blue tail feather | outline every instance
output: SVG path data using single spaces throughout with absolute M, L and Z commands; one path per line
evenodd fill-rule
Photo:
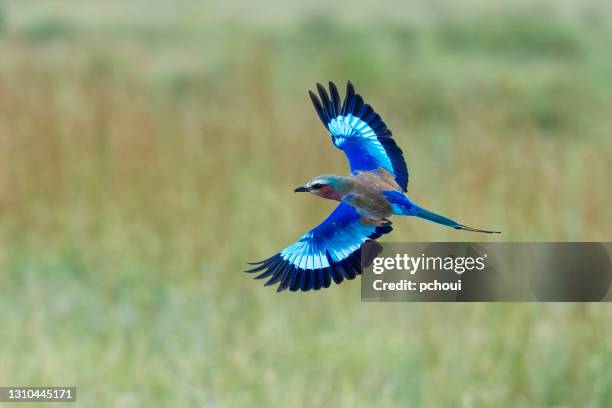
M 389 203 L 391 204 L 394 215 L 402 215 L 407 216 L 412 215 L 412 216 L 416 215 L 415 211 L 418 207 L 408 199 L 405 195 L 398 191 L 384 191 L 383 193 Z
M 453 220 L 425 209 L 411 202 L 405 195 L 398 191 L 385 191 L 383 193 L 392 207 L 394 215 L 414 216 L 436 223 L 448 226 L 460 230 L 487 233 L 499 233 L 499 231 L 491 231 L 472 228 L 461 224 Z

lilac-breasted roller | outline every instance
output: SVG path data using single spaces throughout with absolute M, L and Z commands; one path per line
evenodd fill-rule
M 253 263 L 256 267 L 246 272 L 259 273 L 256 279 L 268 279 L 266 286 L 279 284 L 277 290 L 306 291 L 329 287 L 332 281 L 338 284 L 345 279 L 351 280 L 362 272 L 360 247 L 365 241 L 374 240 L 392 231 L 390 219 L 392 215 L 413 216 L 461 230 L 489 233 L 498 232 L 471 228 L 418 206 L 407 197 L 408 172 L 402 151 L 396 144 L 389 129 L 371 106 L 365 103 L 349 80 L 343 103 L 334 82 L 329 82 L 330 95 L 321 84 L 317 84 L 319 97 L 309 90 L 310 97 L 318 114 L 331 136 L 333 144 L 344 152 L 348 159 L 351 171 L 351 176 L 322 175 L 295 189 L 295 192 L 308 192 L 320 197 L 340 202 L 335 210 L 320 224 L 305 234 L 300 239 L 277 254 L 261 262 Z

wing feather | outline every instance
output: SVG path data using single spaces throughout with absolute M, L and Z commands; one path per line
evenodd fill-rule
M 343 150 L 348 159 L 352 172 L 374 170 L 381 167 L 386 169 L 392 174 L 403 191 L 407 191 L 407 187 L 409 176 L 402 150 L 396 144 L 391 132 L 382 119 L 369 104 L 365 103 L 362 97 L 355 93 L 354 87 L 350 81 L 348 82 L 345 96 L 341 106 L 338 90 L 335 84 L 330 80 L 329 85 L 330 95 L 322 84 L 317 84 L 318 96 L 309 90 L 310 97 L 319 116 L 331 135 L 334 145 Z
M 390 226 L 377 227 L 360 224 L 360 217 L 355 208 L 345 203 L 340 203 L 332 213 L 320 224 L 305 234 L 296 242 L 277 254 L 269 258 L 247 272 L 260 272 L 256 279 L 270 278 L 264 285 L 268 286 L 279 284 L 277 290 L 303 291 L 316 290 L 329 287 L 332 282 L 339 284 L 345 279 L 350 280 L 361 274 L 361 245 L 368 240 L 375 239 L 392 230 Z
M 333 110 L 333 113 L 334 117 L 340 114 L 341 109 L 339 92 L 336 86 L 333 82 L 330 81 L 329 84 L 331 98 Z

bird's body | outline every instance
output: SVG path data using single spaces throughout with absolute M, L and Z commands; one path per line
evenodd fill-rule
M 295 189 L 296 192 L 309 192 L 320 197 L 341 202 L 338 206 L 323 222 L 280 253 L 258 263 L 249 272 L 261 272 L 257 279 L 269 278 L 267 285 L 279 283 L 278 292 L 287 289 L 305 291 L 329 286 L 332 280 L 338 284 L 345 279 L 352 279 L 362 271 L 360 259 L 360 247 L 364 242 L 375 239 L 392 231 L 390 219 L 392 215 L 413 216 L 461 230 L 489 233 L 494 232 L 470 228 L 457 222 L 416 205 L 406 195 L 408 179 L 408 173 L 401 149 L 397 146 L 385 124 L 369 105 L 365 104 L 349 81 L 344 102 L 340 104 L 340 98 L 336 86 L 330 81 L 330 97 L 323 86 L 317 83 L 320 99 L 310 91 L 311 98 L 319 116 L 331 134 L 333 143 L 347 155 L 351 169 L 350 176 L 322 175 Z
M 385 191 L 401 191 L 399 186 L 391 174 L 383 168 L 371 171 L 360 171 L 353 175 L 346 177 L 331 176 L 338 179 L 333 187 L 328 185 L 314 192 L 316 195 L 345 203 L 353 206 L 361 217 L 361 222 L 366 225 L 383 225 L 388 223 L 388 219 L 393 213 L 393 209 L 387 198 L 383 193 Z

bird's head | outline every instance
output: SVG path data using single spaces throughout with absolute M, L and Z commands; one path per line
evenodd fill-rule
M 340 201 L 347 191 L 348 187 L 349 179 L 346 177 L 331 175 L 322 175 L 315 178 L 304 185 L 295 189 L 294 192 L 309 192 L 320 197 L 337 201 Z

